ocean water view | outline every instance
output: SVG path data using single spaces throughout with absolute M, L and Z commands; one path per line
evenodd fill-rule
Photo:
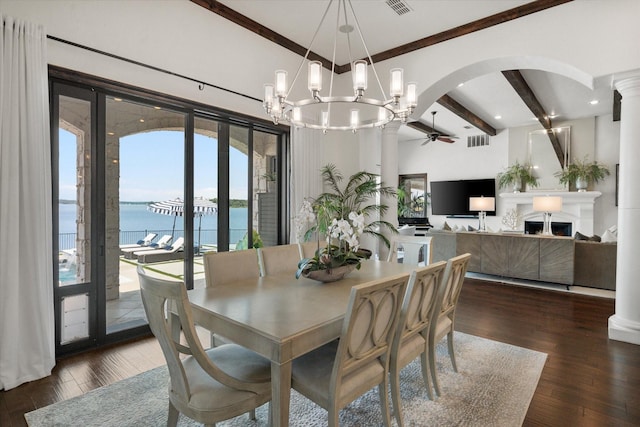
M 120 244 L 134 243 L 143 238 L 147 233 L 154 232 L 161 234 L 171 234 L 175 217 L 152 212 L 147 209 L 148 204 L 136 203 L 120 203 Z M 60 245 L 61 250 L 73 248 L 76 230 L 76 204 L 70 203 L 59 203 L 59 223 Z M 248 208 L 231 208 L 229 220 L 230 226 L 230 242 L 235 243 L 243 238 L 247 230 Z M 215 244 L 217 240 L 217 226 L 218 214 L 213 215 L 205 215 L 201 217 L 200 230 L 201 244 Z M 174 238 L 184 236 L 183 227 L 183 217 L 176 217 Z M 198 243 L 198 230 L 199 220 L 197 216 L 194 220 L 194 240 Z

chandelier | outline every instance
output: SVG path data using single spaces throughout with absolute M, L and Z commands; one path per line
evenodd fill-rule
M 405 93 L 403 79 L 403 69 L 395 68 L 390 71 L 390 90 L 387 98 L 362 35 L 359 24 L 350 0 L 330 0 L 290 87 L 287 83 L 287 70 L 275 70 L 275 84 L 265 84 L 263 107 L 276 125 L 280 122 L 288 122 L 297 127 L 316 129 L 325 132 L 329 130 L 350 130 L 354 132 L 360 129 L 382 127 L 395 119 L 405 123 L 417 105 L 417 83 L 408 83 Z M 308 56 L 334 1 L 337 2 L 336 21 L 328 96 L 322 96 L 322 61 L 308 61 Z M 353 95 L 335 96 L 333 90 L 337 45 L 339 32 L 346 36 L 353 86 Z M 306 62 L 308 62 L 307 86 L 311 97 L 293 101 L 289 97 Z M 368 60 L 352 60 L 351 37 L 354 27 L 357 32 Z M 366 98 L 369 68 L 375 78 L 380 92 L 380 98 Z M 347 14 L 349 8 L 354 26 L 350 24 Z

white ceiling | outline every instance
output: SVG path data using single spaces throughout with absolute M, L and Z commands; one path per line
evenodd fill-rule
M 400 16 L 391 9 L 384 0 L 352 0 L 355 15 L 368 49 L 371 55 L 414 41 L 529 3 L 532 0 L 403 0 L 413 10 Z M 557 116 L 553 121 L 561 121 L 610 114 L 613 106 L 612 91 L 607 87 L 591 90 L 579 83 L 559 75 L 535 70 L 520 70 L 548 114 Z M 536 124 L 533 113 L 528 109 L 501 73 L 494 73 L 468 81 L 448 94 L 497 130 Z M 223 4 L 308 49 L 329 0 L 220 0 Z M 463 137 L 483 133 L 476 128 L 467 129 L 469 124 L 436 102 L 419 119 L 430 126 L 432 122 L 431 111 L 438 111 L 435 120 L 436 128 L 442 132 Z M 328 59 L 333 57 L 333 36 L 335 32 L 336 6 L 335 0 L 312 46 L 313 51 Z M 400 141 L 423 138 L 425 134 L 403 125 L 399 134 Z M 336 48 L 336 64 L 344 64 L 350 62 L 347 49 Z M 354 52 L 358 48 L 363 50 L 361 43 L 352 42 L 353 59 L 367 56 L 362 52 Z M 348 10 L 347 15 L 350 24 L 354 25 L 352 15 Z M 590 101 L 596 99 L 600 102 L 591 106 Z

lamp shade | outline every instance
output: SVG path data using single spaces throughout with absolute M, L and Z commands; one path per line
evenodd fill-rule
M 563 203 L 562 202 L 562 197 L 558 196 L 542 196 L 538 197 L 533 197 L 533 210 L 540 212 L 558 212 L 562 210 Z
M 469 197 L 469 211 L 491 211 L 495 210 L 495 197 L 484 197 Z

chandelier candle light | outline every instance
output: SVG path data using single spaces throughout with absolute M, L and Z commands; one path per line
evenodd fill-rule
M 290 87 L 287 84 L 287 71 L 278 69 L 275 73 L 275 84 L 265 84 L 263 105 L 266 112 L 276 124 L 282 121 L 290 122 L 294 126 L 321 130 L 325 132 L 329 130 L 350 130 L 355 132 L 359 129 L 381 127 L 394 120 L 399 120 L 404 124 L 417 106 L 417 83 L 408 83 L 404 92 L 403 69 L 395 68 L 390 71 L 390 94 L 386 96 L 368 50 L 352 5 L 351 0 L 330 0 Z M 323 65 L 321 61 L 307 61 L 310 51 L 333 3 L 337 4 L 335 36 L 333 46 L 333 55 L 331 65 L 331 77 L 327 97 L 320 94 L 323 86 L 322 77 Z M 336 49 L 339 32 L 346 34 L 347 46 L 350 60 L 354 95 L 333 96 L 333 77 L 335 73 Z M 304 65 L 308 62 L 308 88 L 312 97 L 294 101 L 288 98 L 294 87 Z M 365 51 L 367 60 L 351 60 L 352 51 L 350 34 L 355 28 Z M 381 99 L 364 97 L 368 84 L 368 63 L 375 78 L 381 94 Z M 349 24 L 347 13 L 350 9 L 353 25 Z
M 486 211 L 491 211 L 495 210 L 495 197 L 487 197 L 482 196 L 478 197 L 469 197 L 469 211 L 478 211 L 479 221 L 479 225 L 478 232 L 486 232 Z
M 558 196 L 541 196 L 539 197 L 533 197 L 533 210 L 539 212 L 543 212 L 543 216 L 544 220 L 543 225 L 543 235 L 553 235 L 551 227 L 551 218 L 552 212 L 560 212 L 562 209 L 562 197 Z

